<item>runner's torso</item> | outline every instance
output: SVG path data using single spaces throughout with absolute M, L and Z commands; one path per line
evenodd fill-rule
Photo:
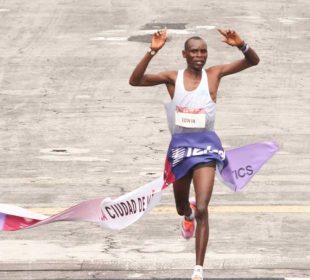
M 179 70 L 175 81 L 173 98 L 170 103 L 166 104 L 166 109 L 169 127 L 171 134 L 188 132 L 209 131 L 214 131 L 214 126 L 216 111 L 216 106 L 210 95 L 208 83 L 208 77 L 206 71 L 202 70 L 201 80 L 197 87 L 193 90 L 189 91 L 185 89 L 184 82 L 184 70 Z

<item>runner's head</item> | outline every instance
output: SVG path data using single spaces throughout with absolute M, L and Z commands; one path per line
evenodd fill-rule
M 206 41 L 200 37 L 196 36 L 192 37 L 191 37 L 185 41 L 183 53 L 183 57 L 186 59 L 188 67 L 196 71 L 201 71 L 206 62 L 208 54 Z

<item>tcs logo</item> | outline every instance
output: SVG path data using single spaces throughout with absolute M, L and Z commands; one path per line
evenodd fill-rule
M 234 175 L 235 179 L 237 179 L 237 180 L 246 176 L 250 176 L 253 175 L 254 171 L 252 166 L 251 165 L 247 165 L 247 166 L 239 168 L 240 169 L 234 170 L 232 172 Z

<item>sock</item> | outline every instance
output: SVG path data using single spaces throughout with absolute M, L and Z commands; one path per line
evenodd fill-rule
M 194 271 L 192 277 L 194 276 L 198 276 L 202 278 L 200 279 L 203 279 L 203 267 L 199 265 L 195 265 L 194 267 Z
M 195 216 L 195 214 L 193 210 L 192 209 L 192 213 L 188 216 L 185 216 L 185 219 L 188 220 L 194 220 Z

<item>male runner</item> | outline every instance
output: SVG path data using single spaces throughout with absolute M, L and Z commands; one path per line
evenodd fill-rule
M 135 86 L 153 86 L 161 84 L 165 84 L 172 101 L 170 107 L 167 112 L 170 131 L 174 135 L 180 133 L 184 133 L 200 131 L 213 131 L 215 118 L 215 106 L 218 88 L 222 77 L 238 72 L 255 65 L 259 64 L 259 58 L 254 50 L 240 38 L 236 31 L 229 29 L 227 30 L 217 29 L 223 36 L 223 42 L 231 46 L 236 47 L 243 53 L 245 58 L 226 64 L 212 66 L 205 69 L 203 68 L 207 60 L 208 54 L 206 41 L 197 36 L 189 38 L 185 43 L 184 49 L 182 53 L 187 62 L 187 66 L 185 70 L 173 71 L 165 71 L 155 74 L 145 74 L 148 64 L 152 59 L 165 44 L 167 37 L 167 29 L 154 33 L 152 37 L 150 48 L 135 68 L 129 80 L 130 85 Z M 196 239 L 196 263 L 192 277 L 193 280 L 203 280 L 203 265 L 209 236 L 208 213 L 208 206 L 212 193 L 214 182 L 216 164 L 214 160 L 210 160 L 210 162 L 199 164 L 193 168 L 187 175 L 173 183 L 174 194 L 178 214 L 184 216 L 182 223 L 182 234 L 184 238 L 189 239 L 195 233 Z M 189 203 L 190 183 L 193 179 L 196 203 Z M 197 225 L 196 232 L 195 229 L 195 220 Z

